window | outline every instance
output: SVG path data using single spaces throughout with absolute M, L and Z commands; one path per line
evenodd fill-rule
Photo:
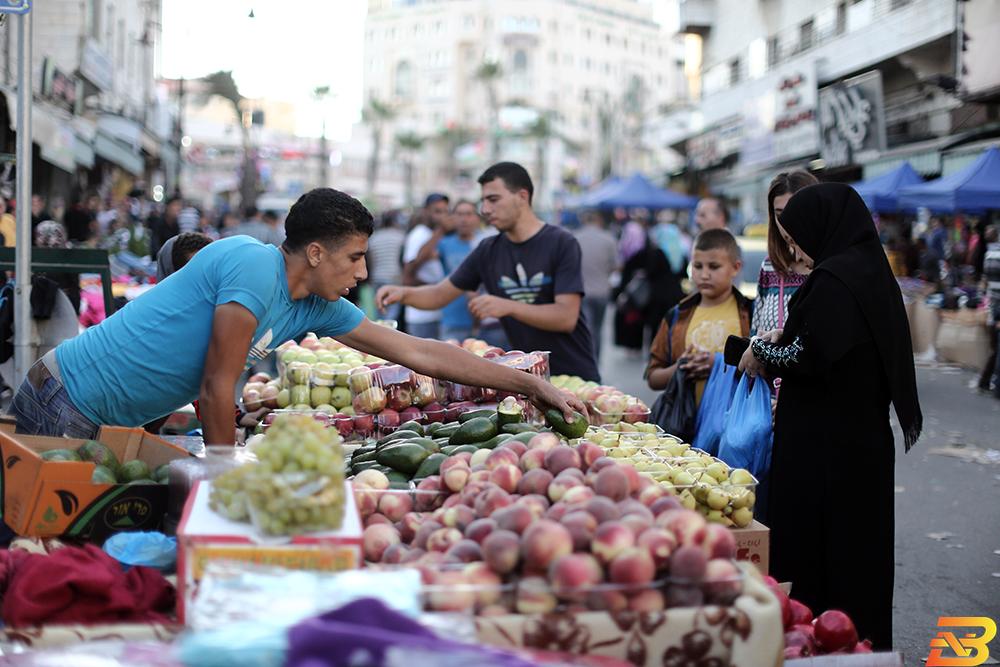
M 109 5 L 107 8 L 105 28 L 104 41 L 105 46 L 110 49 L 112 42 L 114 26 L 114 7 Z
M 119 65 L 125 64 L 125 42 L 126 32 L 124 19 L 119 19 L 118 23 L 117 38 L 117 54 L 116 58 Z
M 408 99 L 412 97 L 413 91 L 413 71 L 410 63 L 404 60 L 397 63 L 395 70 L 395 80 L 394 91 L 396 96 L 403 99 Z
M 88 14 L 87 19 L 89 26 L 89 34 L 92 38 L 99 39 L 101 35 L 101 19 L 102 15 L 101 0 L 90 0 L 88 7 Z
M 910 0 L 892 0 L 891 5 L 892 10 L 898 9 L 910 3 Z
M 465 15 L 463 18 L 463 24 L 466 29 L 470 29 L 475 27 L 476 21 L 475 17 L 472 15 Z
M 582 92 L 582 98 L 583 102 L 588 103 L 591 101 L 590 89 L 584 88 Z
M 592 62 L 590 58 L 589 57 L 585 57 L 583 61 L 583 65 L 584 69 L 589 71 L 590 70 L 592 66 Z
M 444 31 L 445 26 L 444 21 L 440 20 L 437 20 L 434 25 L 434 29 L 435 33 L 440 33 Z
M 729 62 L 730 85 L 735 85 L 739 83 L 740 79 L 740 58 L 735 58 Z
M 623 48 L 627 50 L 629 47 L 629 43 L 627 38 L 623 38 Z
M 605 74 L 610 74 L 611 72 L 611 63 L 609 62 L 605 62 L 604 65 L 604 70 Z
M 835 30 L 838 35 L 844 33 L 846 29 L 847 15 L 847 7 L 846 2 L 842 1 L 837 4 L 836 22 L 836 26 Z
M 421 35 L 423 32 L 423 25 L 419 23 L 415 23 L 413 27 L 413 34 L 416 35 Z
M 778 36 L 773 36 L 767 39 L 766 54 L 767 67 L 772 68 L 776 66 L 780 60 L 780 44 Z
M 526 52 L 523 49 L 519 49 L 514 52 L 512 63 L 513 70 L 517 73 L 524 73 L 528 68 L 528 57 Z
M 800 29 L 800 50 L 805 50 L 810 48 L 814 45 L 815 31 L 815 26 L 814 21 L 811 19 L 801 24 Z

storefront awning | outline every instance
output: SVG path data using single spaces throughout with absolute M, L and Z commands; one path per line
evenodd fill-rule
M 130 119 L 121 116 L 105 115 L 98 119 L 96 136 L 94 142 L 94 151 L 96 155 L 117 165 L 134 175 L 141 175 L 144 171 L 144 162 L 140 154 L 142 130 L 140 125 Z

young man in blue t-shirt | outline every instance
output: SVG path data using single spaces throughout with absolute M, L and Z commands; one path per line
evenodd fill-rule
M 469 201 L 462 200 L 455 204 L 452 211 L 454 222 L 454 232 L 447 235 L 438 242 L 437 251 L 445 273 L 450 274 L 458 268 L 482 238 L 481 221 L 476 205 Z M 441 333 L 439 337 L 443 340 L 456 339 L 460 342 L 472 336 L 474 321 L 468 307 L 468 299 L 463 295 L 441 308 Z
M 415 287 L 383 286 L 376 295 L 376 304 L 380 309 L 397 302 L 420 309 L 436 310 L 463 294 L 484 287 L 488 293 L 469 300 L 469 311 L 479 319 L 500 318 L 511 345 L 523 351 L 546 350 L 550 352 L 551 373 L 577 375 L 587 380 L 600 381 L 590 330 L 580 308 L 583 291 L 580 245 L 573 236 L 561 228 L 544 223 L 534 213 L 531 206 L 533 185 L 527 171 L 520 164 L 503 161 L 490 167 L 480 176 L 482 216 L 501 233 L 481 241 L 456 270 L 438 284 Z
M 566 413 L 583 407 L 577 400 L 566 401 L 556 388 L 529 374 L 497 365 L 445 343 L 415 338 L 368 321 L 354 305 L 341 297 L 367 277 L 365 255 L 373 217 L 359 201 L 334 189 L 318 188 L 302 196 L 290 210 L 285 222 L 286 238 L 280 249 L 241 235 L 217 241 L 200 251 L 186 266 L 100 324 L 65 342 L 35 363 L 11 403 L 19 433 L 92 438 L 100 425 L 141 426 L 199 398 L 206 444 L 233 444 L 235 437 L 232 404 L 237 380 L 249 365 L 265 357 L 283 341 L 313 332 L 334 337 L 357 350 L 405 365 L 421 374 L 525 394 L 540 406 L 555 407 Z

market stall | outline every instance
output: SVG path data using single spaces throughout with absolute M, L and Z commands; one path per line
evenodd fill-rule
M 902 188 L 923 183 L 924 179 L 916 172 L 908 162 L 904 162 L 897 168 L 873 178 L 853 183 L 852 187 L 860 194 L 871 211 L 877 213 L 886 213 L 913 212 L 915 208 L 901 208 L 899 201 L 899 192 Z
M 816 618 L 768 576 L 768 530 L 753 518 L 758 480 L 646 422 L 649 408 L 613 387 L 564 376 L 550 378 L 562 391 L 582 399 L 591 414 L 568 420 L 556 410 L 542 413 L 520 396 L 440 381 L 353 351 L 332 340 L 310 337 L 280 347 L 280 377 L 256 376 L 243 392 L 245 407 L 272 406 L 276 412 L 246 446 L 189 456 L 183 448 L 141 431 L 104 427 L 95 442 L 23 436 L 0 430 L 0 451 L 7 464 L 3 492 L 5 517 L 22 536 L 2 558 L 5 631 L 0 647 L 21 664 L 58 659 L 70 665 L 94 649 L 93 639 L 111 639 L 120 664 L 193 665 L 343 664 L 360 650 L 376 658 L 373 663 L 511 665 L 778 665 L 784 657 L 871 652 L 844 613 L 828 611 Z M 467 347 L 496 362 L 548 379 L 547 353 L 500 350 L 469 340 Z M 46 591 L 33 605 L 12 610 L 7 603 L 37 589 L 41 581 Z M 154 530 L 171 524 L 176 521 L 176 538 Z

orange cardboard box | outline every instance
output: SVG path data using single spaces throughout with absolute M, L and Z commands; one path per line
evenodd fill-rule
M 177 616 L 182 623 L 185 618 L 185 606 L 192 603 L 207 563 L 215 561 L 235 561 L 300 570 L 332 572 L 358 568 L 362 561 L 362 525 L 349 481 L 345 481 L 345 501 L 343 522 L 339 530 L 304 534 L 284 538 L 260 536 L 250 523 L 231 521 L 209 508 L 211 481 L 198 481 L 190 493 L 177 531 L 178 549 L 177 582 Z
M 750 562 L 755 565 L 762 574 L 768 574 L 769 562 L 770 529 L 755 519 L 750 525 L 745 528 L 732 530 L 736 542 L 737 552 L 736 559 Z
M 91 462 L 45 461 L 39 453 L 55 449 L 75 449 L 87 441 L 80 439 L 21 435 L 0 430 L 0 455 L 4 464 L 0 467 L 0 497 L 2 501 L 1 517 L 18 535 L 38 537 L 68 536 L 101 541 L 114 533 L 132 530 L 154 530 L 159 528 L 166 510 L 168 487 L 164 485 L 103 484 L 90 482 L 96 464 Z M 141 429 L 103 426 L 95 439 L 112 450 L 121 463 L 139 458 L 153 468 L 190 455 L 187 451 Z

